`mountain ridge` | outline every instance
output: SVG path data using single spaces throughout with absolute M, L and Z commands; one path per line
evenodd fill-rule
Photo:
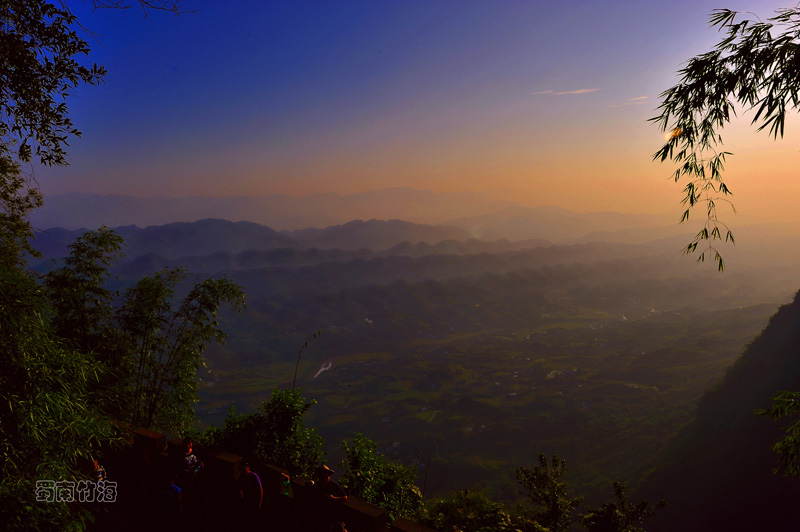
M 768 407 L 774 394 L 782 390 L 800 391 L 800 360 L 796 357 L 800 344 L 800 291 L 791 303 L 778 309 L 760 335 L 756 337 L 730 369 L 723 380 L 706 393 L 698 405 L 695 418 L 673 440 L 664 452 L 659 466 L 648 478 L 640 491 L 642 496 L 667 498 L 668 506 L 651 527 L 654 532 L 673 530 L 697 531 L 714 530 L 738 531 L 767 530 L 800 530 L 800 515 L 796 510 L 796 502 L 800 496 L 800 481 L 772 474 L 778 458 L 769 448 L 782 436 L 781 424 L 755 415 L 753 410 Z
M 468 192 L 439 193 L 408 187 L 398 187 L 351 194 L 319 193 L 300 197 L 285 195 L 212 197 L 205 196 L 165 197 L 142 197 L 77 193 L 50 195 L 46 197 L 44 206 L 31 213 L 31 223 L 37 228 L 61 226 L 73 230 L 82 227 L 119 226 L 133 223 L 141 226 L 162 225 L 178 221 L 191 222 L 207 218 L 222 218 L 234 221 L 250 221 L 283 230 L 292 230 L 341 224 L 353 219 L 381 219 L 404 218 L 418 223 L 437 224 L 447 220 L 501 209 L 514 203 L 501 200 L 488 200 L 480 194 Z

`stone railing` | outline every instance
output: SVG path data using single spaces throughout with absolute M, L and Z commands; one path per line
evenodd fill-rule
M 306 496 L 312 481 L 304 476 L 290 479 L 289 494 L 285 494 L 286 471 L 274 466 L 250 461 L 251 470 L 261 477 L 264 494 L 262 509 L 250 522 L 261 530 L 305 530 L 308 516 L 313 516 L 316 521 L 331 522 L 340 521 L 346 524 L 348 532 L 434 532 L 427 527 L 403 518 L 397 519 L 390 523 L 386 510 L 350 495 L 345 502 L 331 504 L 321 504 Z M 195 529 L 217 529 L 241 522 L 242 508 L 240 494 L 243 457 L 227 452 L 205 452 L 198 448 L 195 453 L 204 461 L 203 471 L 195 478 L 184 481 L 184 523 Z M 183 454 L 182 441 L 176 438 L 168 442 L 164 434 L 140 428 L 133 435 L 133 454 L 137 464 L 128 474 L 140 477 L 137 486 L 154 486 L 171 469 L 179 470 Z

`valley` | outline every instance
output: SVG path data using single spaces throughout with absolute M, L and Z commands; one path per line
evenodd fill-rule
M 503 501 L 517 500 L 514 468 L 532 463 L 538 453 L 558 454 L 570 464 L 569 486 L 593 503 L 606 499 L 613 479 L 636 488 L 656 465 L 663 447 L 692 419 L 698 399 L 717 383 L 782 302 L 791 297 L 791 265 L 777 265 L 770 276 L 753 269 L 720 275 L 650 245 L 595 242 L 557 245 L 535 237 L 524 241 L 437 240 L 443 233 L 431 230 L 429 242 L 412 243 L 404 237 L 425 235 L 425 225 L 390 222 L 351 223 L 335 228 L 339 243 L 350 240 L 352 249 L 294 246 L 260 226 L 211 220 L 151 228 L 143 233 L 127 227 L 137 254 L 112 267 L 118 288 L 164 267 L 188 264 L 194 277 L 228 275 L 245 288 L 249 305 L 244 315 L 220 317 L 230 339 L 225 346 L 212 345 L 207 353 L 208 367 L 201 372 L 200 403 L 196 409 L 202 426 L 220 425 L 231 405 L 241 412 L 253 412 L 275 387 L 290 388 L 295 378 L 306 397 L 315 401 L 306 420 L 324 436 L 332 463 L 340 460 L 339 442 L 360 433 L 375 441 L 386 456 L 417 467 L 428 496 L 481 485 Z M 192 245 L 192 237 L 223 250 L 208 255 L 176 256 L 174 251 Z M 358 244 L 367 227 L 370 241 L 383 247 L 371 250 Z M 322 333 L 304 348 L 298 364 L 298 349 L 310 334 Z M 52 231 L 46 251 L 60 246 Z M 326 231 L 304 231 L 318 240 Z

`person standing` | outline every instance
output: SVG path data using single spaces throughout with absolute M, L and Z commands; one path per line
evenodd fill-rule
M 252 471 L 249 463 L 245 461 L 242 465 L 242 469 L 244 473 L 242 480 L 241 494 L 244 508 L 244 514 L 247 520 L 251 522 L 255 520 L 261 508 L 263 499 L 263 487 L 259 475 Z
M 183 441 L 184 456 L 183 459 L 183 471 L 187 474 L 193 477 L 197 475 L 204 466 L 203 462 L 195 455 L 193 448 L 193 441 L 191 437 L 186 437 Z
M 182 489 L 175 484 L 176 474 L 175 470 L 169 470 L 164 474 L 163 481 L 159 497 L 160 515 L 165 528 L 182 524 L 183 505 L 182 504 Z
M 314 474 L 315 482 L 311 489 L 312 494 L 317 498 L 343 502 L 347 500 L 347 496 L 344 490 L 337 484 L 330 479 L 335 472 L 324 464 L 316 468 Z
M 335 472 L 323 463 L 315 469 L 314 474 L 315 479 L 313 484 L 307 486 L 305 502 L 305 513 L 309 530 L 325 532 L 335 523 L 341 521 L 342 509 L 342 504 L 347 501 L 347 496 L 344 490 L 330 478 Z

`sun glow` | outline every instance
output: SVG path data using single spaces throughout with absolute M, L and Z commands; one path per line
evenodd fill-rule
M 673 129 L 665 132 L 662 138 L 666 141 L 668 141 L 679 136 L 683 134 L 682 128 L 678 127 L 677 127 Z

